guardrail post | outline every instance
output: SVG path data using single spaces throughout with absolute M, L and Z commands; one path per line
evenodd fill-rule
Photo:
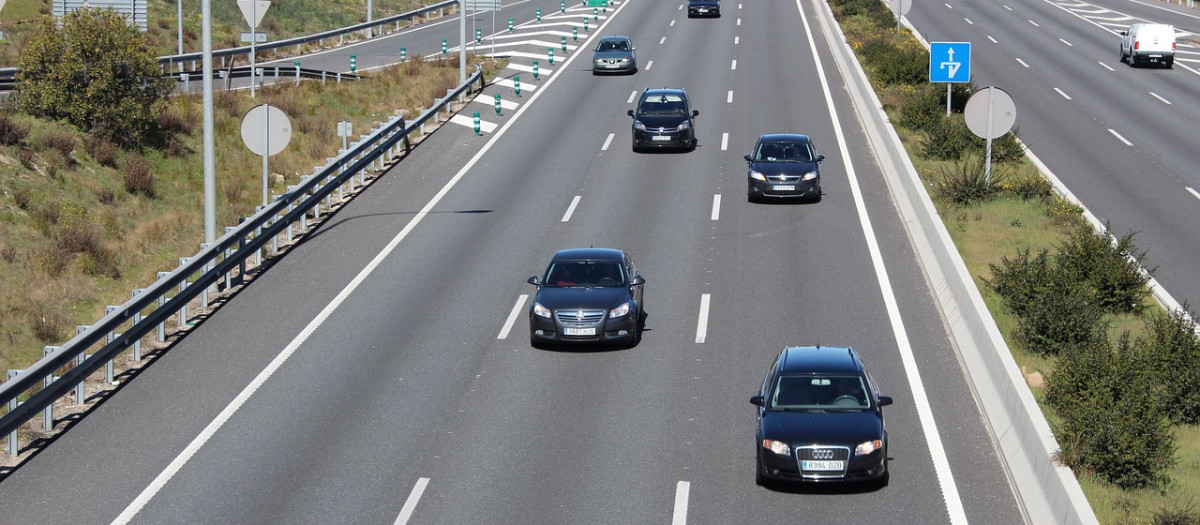
M 178 325 L 182 327 L 187 325 L 187 304 L 186 302 L 180 307 Z M 179 292 L 181 293 L 185 291 L 188 285 L 187 279 L 188 275 L 183 275 L 183 279 L 179 284 Z M 181 268 L 189 262 L 190 262 L 191 258 L 179 258 L 180 263 L 179 265 Z
M 141 341 L 141 337 L 139 337 L 133 341 L 134 362 L 137 362 L 141 360 L 141 350 L 140 345 Z M 132 315 L 132 323 L 135 325 L 141 322 L 144 317 L 139 309 Z M 144 293 L 145 289 L 138 288 L 132 290 L 132 298 L 135 298 Z
M 272 242 L 273 252 L 279 252 L 278 241 L 278 235 L 274 235 L 272 238 Z M 276 201 L 281 200 L 282 196 L 272 194 L 272 201 Z M 272 218 L 272 223 L 278 219 L 278 216 Z
M 86 400 L 85 384 L 86 378 L 81 378 L 79 382 L 76 385 L 76 404 L 83 405 Z M 87 356 L 86 352 L 82 351 L 76 355 L 75 363 L 77 367 L 82 365 Z M 82 334 L 88 330 L 88 326 L 78 325 L 76 328 L 76 335 Z
M 180 76 L 182 81 L 184 85 L 183 89 L 184 93 L 190 93 L 190 75 L 187 73 L 181 73 Z
M 342 79 L 342 75 L 340 71 L 339 72 L 335 72 L 336 78 L 336 83 L 340 84 Z
M 232 280 L 232 270 L 227 270 L 224 274 L 224 289 L 228 290 L 233 287 Z M 224 250 L 224 259 L 228 260 L 232 253 L 233 253 L 235 249 L 232 245 Z M 229 235 L 233 231 L 237 230 L 237 227 L 224 227 L 225 235 Z M 240 239 L 236 248 L 240 249 L 244 241 Z
M 115 385 L 114 376 L 114 359 L 110 359 L 106 362 L 105 369 L 105 374 L 106 382 L 111 385 Z M 105 337 L 105 341 L 106 345 L 110 344 L 122 334 L 110 331 Z M 111 306 L 106 306 L 105 313 L 106 316 L 121 309 L 120 306 Z
M 17 430 L 13 430 L 8 437 L 8 450 L 9 455 L 15 458 L 18 454 L 18 434 Z M 22 371 L 10 369 L 7 373 L 7 381 L 10 381 L 18 375 Z M 8 402 L 8 410 L 10 412 L 16 409 L 18 405 L 16 398 L 14 398 Z
M 43 431 L 51 431 L 53 427 L 53 403 L 48 403 L 43 412 Z M 61 350 L 62 346 L 44 346 L 44 357 L 48 356 Z M 48 388 L 56 378 L 52 373 L 43 379 L 43 389 Z
M 206 286 L 201 292 L 201 308 L 207 309 L 209 305 L 208 300 L 209 287 Z M 200 243 L 200 251 L 202 252 L 213 245 L 210 243 Z M 211 263 L 206 263 L 201 271 L 204 272 L 211 268 Z
M 157 324 L 157 341 L 161 343 L 165 342 L 165 320 Z M 166 300 L 165 294 L 159 296 L 157 299 L 157 308 L 161 308 L 165 306 Z M 161 272 L 157 272 L 157 279 L 161 281 L 170 274 L 167 272 L 159 271 Z

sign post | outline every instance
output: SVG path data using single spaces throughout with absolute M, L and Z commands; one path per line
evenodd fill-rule
M 283 150 L 290 141 L 292 132 L 290 120 L 284 112 L 277 107 L 266 104 L 261 104 L 249 110 L 244 116 L 241 123 L 241 133 L 244 144 L 254 153 L 262 156 L 262 193 L 264 207 L 268 204 L 268 157 L 277 154 Z
M 970 81 L 970 58 L 971 44 L 967 42 L 930 42 L 930 51 L 929 81 L 932 83 L 939 82 L 947 83 L 947 118 L 950 114 L 951 102 L 951 83 L 966 83 Z
M 257 26 L 261 23 L 262 18 L 266 11 L 271 5 L 269 0 L 237 0 L 238 6 L 251 29 L 250 36 L 251 51 L 250 52 L 250 70 L 251 74 L 250 81 L 251 96 L 254 97 L 256 86 L 255 64 L 256 56 L 255 43 L 257 39 L 255 34 Z

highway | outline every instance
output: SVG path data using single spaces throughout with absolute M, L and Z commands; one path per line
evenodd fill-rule
M 972 74 L 978 87 L 993 85 L 1006 89 L 1016 102 L 1018 135 L 1066 186 L 1117 235 L 1136 231 L 1135 244 L 1148 251 L 1146 266 L 1155 269 L 1158 283 L 1179 302 L 1200 300 L 1200 282 L 1194 278 L 1200 256 L 1200 173 L 1195 169 L 1200 140 L 1195 124 L 1200 121 L 1200 35 L 1200 12 L 1170 3 L 1147 0 L 1041 0 L 1026 2 L 977 2 L 952 1 L 915 3 L 907 18 L 928 41 L 972 41 Z M 1120 32 L 1135 22 L 1171 23 L 1177 28 L 1178 50 L 1174 68 L 1144 67 L 1133 68 L 1119 61 Z
M 546 46 L 529 42 L 509 48 L 523 92 L 497 82 L 462 113 L 479 112 L 494 128 L 478 137 L 468 125 L 447 124 L 153 364 L 0 484 L 3 521 L 15 523 L 671 523 L 1021 523 L 1023 514 L 852 105 L 817 18 L 825 15 L 810 0 L 763 5 L 726 1 L 719 19 L 688 19 L 682 2 L 625 0 L 586 34 L 626 34 L 636 42 L 641 70 L 633 76 L 593 77 L 586 49 L 574 49 L 536 80 L 519 69 Z M 754 407 L 748 402 L 782 345 L 853 345 L 894 405 L 887 408 L 891 481 L 887 487 L 829 486 L 774 490 L 754 485 Z M 528 276 L 539 273 L 556 249 L 593 245 L 626 249 L 646 277 L 646 324 L 641 344 L 629 349 L 533 349 L 527 340 Z M 813 204 L 754 205 L 746 202 L 743 156 L 760 133 L 808 132 L 823 155 L 823 201 Z M 647 86 L 684 87 L 699 111 L 695 152 L 633 154 L 628 110 L 638 91 Z M 536 33 L 591 13 L 575 6 L 559 19 L 557 2 L 538 0 L 504 7 L 524 15 L 520 32 Z M 510 104 L 498 117 L 492 108 L 493 92 Z M 364 45 L 357 53 L 362 68 L 374 63 Z M 527 24 L 537 6 L 543 9 L 543 24 Z

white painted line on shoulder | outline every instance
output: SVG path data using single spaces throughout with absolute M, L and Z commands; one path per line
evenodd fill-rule
M 1068 100 L 1072 100 L 1072 98 L 1060 89 L 1056 87 L 1057 88 L 1053 88 L 1057 93 L 1063 97 Z
M 512 308 L 502 328 L 497 337 L 498 340 L 506 339 L 515 323 L 524 305 L 528 298 L 528 294 L 521 294 Z
M 456 114 L 451 117 L 450 122 L 454 124 L 460 125 L 474 129 L 474 120 L 473 116 L 469 116 L 462 114 Z M 481 119 L 480 122 L 480 129 L 482 133 L 492 133 L 498 126 L 497 124 Z
M 993 44 L 998 43 L 998 41 L 994 38 L 992 36 L 988 35 L 987 37 Z
M 1074 47 L 1072 46 L 1074 45 L 1064 39 L 1060 38 L 1059 41 L 1070 47 Z
M 495 106 L 495 100 L 491 97 L 481 96 L 472 98 L 472 103 L 487 105 L 494 109 Z M 520 107 L 518 103 L 502 98 L 500 101 L 501 110 L 514 110 Z
M 698 316 L 698 320 L 695 343 L 704 343 L 706 339 L 707 328 L 710 300 L 710 293 L 703 293 L 701 299 L 700 308 Z
M 577 205 L 581 199 L 581 196 L 577 195 L 573 199 L 564 215 L 561 220 L 561 222 L 568 222 L 575 209 Z
M 1115 72 L 1115 69 L 1108 65 L 1103 62 L 1098 62 L 1101 66 L 1111 71 Z
M 964 20 L 967 24 L 971 25 L 974 25 L 974 22 L 968 18 L 964 18 Z
M 733 91 L 731 90 L 727 92 L 727 103 L 732 103 L 733 99 Z
M 711 220 L 715 221 L 719 220 L 720 209 L 721 203 L 721 194 L 714 194 L 711 215 Z
M 729 134 L 726 132 L 722 134 L 721 151 L 726 151 L 728 148 L 728 142 Z
M 1125 138 L 1123 136 L 1113 129 L 1109 128 L 1108 131 L 1127 146 L 1132 146 L 1132 143 Z
M 963 504 L 936 422 L 907 331 L 887 271 L 877 237 L 874 231 L 842 126 L 829 82 L 822 64 L 822 58 L 815 44 L 812 30 L 800 0 L 795 0 L 815 64 L 837 141 L 841 147 L 842 163 L 861 226 L 897 347 L 910 388 L 925 442 L 935 468 L 935 472 L 951 525 L 966 525 L 968 521 Z
M 1158 99 L 1164 103 L 1170 105 L 1172 105 L 1172 103 L 1166 99 L 1153 92 L 1150 92 L 1150 95 Z
M 685 525 L 687 520 L 688 503 L 690 488 L 690 482 L 680 480 L 677 484 L 675 497 L 674 508 L 672 519 L 672 525 Z
M 737 65 L 737 61 L 735 58 L 731 63 L 731 70 L 736 70 Z
M 1032 20 L 1027 20 L 1028 22 L 1036 27 L 1040 27 L 1041 26 L 1034 21 Z
M 636 98 L 638 94 L 638 91 L 634 90 L 636 91 L 631 92 L 631 94 L 627 100 L 627 103 L 632 103 Z
M 1198 199 L 1200 199 L 1200 192 L 1199 192 L 1191 187 L 1186 187 L 1187 191 L 1188 191 L 1194 196 Z
M 411 517 L 429 481 L 429 478 L 421 477 L 416 483 L 395 521 L 393 525 L 406 525 Z
M 601 149 L 603 151 L 607 151 L 615 135 L 615 133 L 609 133 Z
M 1027 68 L 1031 67 L 1030 66 L 1020 58 L 1016 58 L 1015 60 L 1024 67 Z

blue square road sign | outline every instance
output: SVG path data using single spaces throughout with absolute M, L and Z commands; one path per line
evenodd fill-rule
M 930 56 L 929 79 L 931 83 L 965 83 L 970 81 L 970 54 L 971 44 L 967 42 L 930 42 Z

